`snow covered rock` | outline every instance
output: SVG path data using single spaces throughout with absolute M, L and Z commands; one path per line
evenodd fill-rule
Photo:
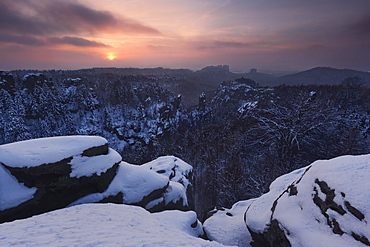
M 9 93 L 13 93 L 15 86 L 15 80 L 12 74 L 4 71 L 0 71 L 0 89 L 3 89 L 9 92 Z
M 64 137 L 58 137 L 44 138 L 17 142 L 0 146 L 0 222 L 23 218 L 53 210 L 65 207 L 77 199 L 89 194 L 104 191 L 115 177 L 118 165 L 121 161 L 121 156 L 116 152 L 108 147 L 108 143 L 104 138 L 95 136 L 66 136 Z
M 247 209 L 251 204 L 255 200 L 251 199 L 252 200 L 240 201 L 233 205 L 231 209 L 218 210 L 209 218 L 204 222 L 203 226 L 207 236 L 209 239 L 227 245 L 240 246 L 248 246 L 252 240 L 250 233 L 249 233 L 244 221 L 244 215 Z
M 370 246 L 370 228 L 368 224 L 370 217 L 370 206 L 369 202 L 370 194 L 370 155 L 363 155 L 359 156 L 345 156 L 323 161 L 316 161 L 309 166 L 292 172 L 278 178 L 271 184 L 269 192 L 256 199 L 248 208 L 246 212 L 246 224 L 253 238 L 252 246 L 337 246 Z
M 106 202 L 121 203 L 140 206 L 152 212 L 156 212 L 171 209 L 190 210 L 189 200 L 191 193 L 191 184 L 189 180 L 191 177 L 192 166 L 191 166 L 180 159 L 173 156 L 164 156 L 143 165 L 133 165 L 126 162 L 121 162 L 119 166 L 117 174 L 107 189 L 101 193 L 94 193 L 86 196 L 72 203 L 71 205 L 76 205 L 84 203 Z
M 22 82 L 25 88 L 26 87 L 29 91 L 34 91 L 32 90 L 36 87 L 34 86 L 41 86 L 44 84 L 45 84 L 50 87 L 54 85 L 52 81 L 48 80 L 44 74 L 40 73 L 28 73 L 22 78 Z
M 156 159 L 152 161 L 142 165 L 144 167 L 157 173 L 169 179 L 169 185 L 166 190 L 163 196 L 163 200 L 165 209 L 172 209 L 189 210 L 192 206 L 192 188 L 191 184 L 192 176 L 192 166 L 188 164 L 182 160 L 176 157 L 172 156 L 164 156 Z
M 206 247 L 211 246 L 224 246 L 216 242 L 212 242 L 197 238 L 202 232 L 201 224 L 196 224 L 196 214 L 193 212 L 183 212 L 175 211 L 156 213 L 152 214 L 142 208 L 134 206 L 111 204 L 84 204 L 62 209 L 36 216 L 26 219 L 0 224 L 0 232 L 1 246 L 112 246 L 202 246 Z

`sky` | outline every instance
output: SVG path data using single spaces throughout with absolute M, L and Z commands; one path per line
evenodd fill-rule
M 370 0 L 257 0 L 94 0 L 0 0 L 0 70 L 27 69 L 76 69 L 96 67 L 151 67 L 184 68 L 196 70 L 209 65 L 227 64 L 235 72 L 246 72 L 253 68 L 260 70 L 304 70 L 319 66 L 323 66 L 370 71 Z

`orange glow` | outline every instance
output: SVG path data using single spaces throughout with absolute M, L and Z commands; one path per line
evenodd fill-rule
M 115 55 L 110 54 L 108 55 L 107 56 L 107 60 L 108 58 L 111 62 L 112 61 L 117 57 Z

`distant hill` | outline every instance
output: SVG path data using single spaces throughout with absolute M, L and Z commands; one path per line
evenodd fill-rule
M 363 79 L 367 83 L 364 85 L 370 86 L 370 73 L 368 72 L 359 71 L 348 69 L 338 69 L 327 67 L 317 67 L 315 68 L 297 73 L 274 78 L 268 83 L 269 86 L 282 85 L 280 84 L 293 85 L 306 85 L 310 84 L 323 85 L 337 85 L 341 83 L 345 79 L 349 77 L 353 77 L 357 76 Z

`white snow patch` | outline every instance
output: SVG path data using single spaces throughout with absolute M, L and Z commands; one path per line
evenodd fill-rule
M 251 236 L 245 224 L 244 219 L 244 215 L 247 209 L 255 199 L 250 199 L 252 200 L 240 201 L 233 205 L 231 209 L 221 210 L 218 211 L 204 222 L 204 229 L 209 239 L 213 240 L 226 245 L 246 246 L 250 246 L 250 243 L 252 240 Z
M 108 141 L 102 137 L 96 136 L 62 136 L 58 137 L 52 137 L 29 140 L 0 145 L 0 162 L 8 166 L 19 168 L 26 167 L 28 168 L 38 166 L 44 164 L 54 163 L 73 156 L 75 155 L 79 155 L 84 151 L 90 148 L 105 145 Z
M 192 166 L 188 164 L 182 160 L 174 156 L 163 156 L 142 165 L 144 167 L 146 167 L 157 172 L 158 173 L 163 175 L 167 177 L 172 181 L 178 182 L 184 185 L 185 189 L 190 185 L 190 183 L 187 178 L 187 177 L 192 170 Z
M 75 205 L 79 204 L 86 203 L 98 202 L 104 198 L 112 195 L 116 195 L 121 192 L 123 193 L 123 202 L 128 204 L 139 203 L 142 199 L 153 191 L 159 189 L 166 187 L 169 182 L 167 178 L 161 175 L 147 169 L 141 166 L 135 165 L 130 164 L 126 162 L 121 162 L 119 166 L 118 171 L 116 175 L 107 189 L 107 190 L 102 193 L 96 193 L 88 195 L 82 198 L 71 204 L 71 205 Z
M 161 220 L 171 225 L 172 225 L 183 232 L 195 237 L 198 237 L 204 234 L 203 230 L 202 225 L 198 219 L 197 218 L 197 214 L 193 211 L 189 211 L 183 212 L 185 211 L 172 210 L 169 210 L 160 212 L 152 214 L 156 216 Z M 195 227 L 188 227 L 192 225 Z
M 0 211 L 17 206 L 22 203 L 28 200 L 33 198 L 33 196 L 37 189 L 35 188 L 29 188 L 18 182 L 18 181 L 15 177 L 11 175 L 11 173 L 0 164 Z
M 258 198 L 258 203 L 252 203 L 248 210 L 247 224 L 249 228 L 255 232 L 261 233 L 268 229 L 270 223 L 271 211 L 272 206 L 275 199 L 294 181 L 300 178 L 306 169 L 307 168 L 302 168 L 292 172 L 279 177 L 274 181 L 271 184 L 269 188 L 269 192 L 265 194 Z
M 70 163 L 72 170 L 69 177 L 75 177 L 79 178 L 83 176 L 91 177 L 94 174 L 100 175 L 105 172 L 115 164 L 119 163 L 123 158 L 113 149 L 109 148 L 108 155 L 101 155 L 90 157 L 83 156 L 79 155 L 74 156 Z
M 165 203 L 166 205 L 170 203 L 170 202 L 174 202 L 175 203 L 182 199 L 183 199 L 183 206 L 189 205 L 188 204 L 186 193 L 186 190 L 185 190 L 183 185 L 177 182 L 171 181 L 170 180 L 169 185 L 164 195 Z

